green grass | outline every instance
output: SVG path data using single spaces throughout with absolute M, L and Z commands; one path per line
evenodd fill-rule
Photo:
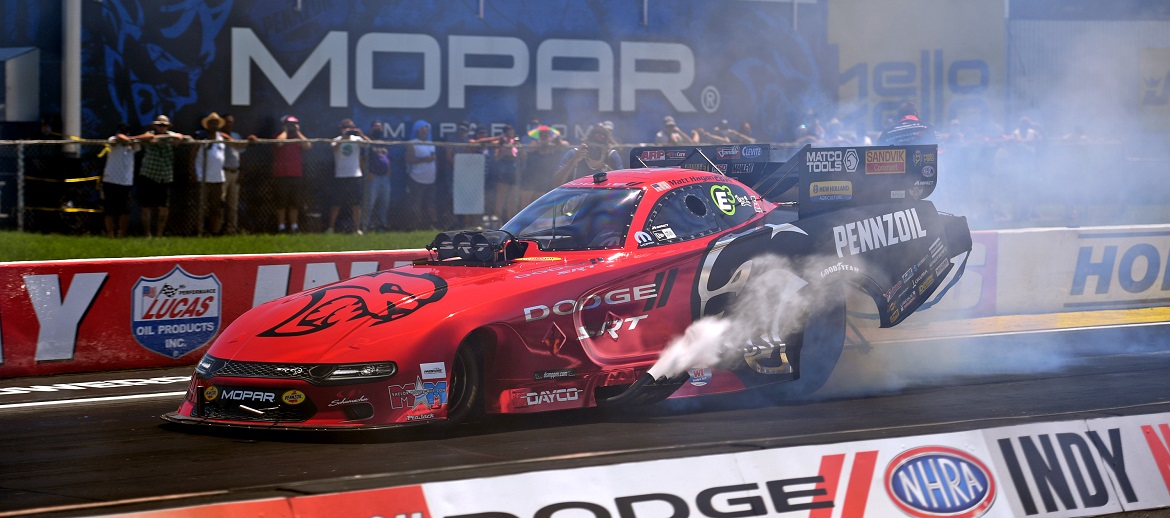
M 245 235 L 214 237 L 169 237 L 149 239 L 141 237 L 115 239 L 93 236 L 74 236 L 8 231 L 0 232 L 0 262 L 96 258 L 137 257 L 184 255 L 258 254 L 310 252 L 414 249 L 426 247 L 438 231 L 427 230 L 410 232 L 367 233 L 361 236 L 349 234 L 315 234 Z

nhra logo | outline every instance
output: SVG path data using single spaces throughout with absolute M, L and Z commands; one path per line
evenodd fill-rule
M 896 457 L 889 463 L 884 477 L 886 490 L 892 502 L 901 510 L 910 516 L 917 518 L 957 517 L 976 518 L 983 515 L 992 505 L 996 497 L 996 486 L 994 478 L 988 467 L 975 457 L 961 450 L 939 446 L 924 446 L 907 450 Z
M 218 331 L 220 323 L 221 294 L 221 284 L 214 274 L 196 277 L 177 266 L 165 276 L 154 278 L 139 278 L 132 291 L 132 331 L 136 341 L 149 350 L 171 358 L 178 358 L 210 342 Z
M 655 150 L 653 151 L 642 151 L 640 158 L 644 161 L 660 161 L 665 160 L 666 156 L 666 152 L 662 150 Z

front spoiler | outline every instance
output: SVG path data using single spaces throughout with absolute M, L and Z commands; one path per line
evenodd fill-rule
M 252 430 L 269 430 L 319 432 L 361 431 L 411 428 L 424 425 L 437 425 L 446 424 L 445 420 L 424 421 L 412 423 L 400 423 L 369 425 L 368 424 L 358 425 L 328 426 L 308 424 L 304 423 L 296 424 L 276 422 L 268 423 L 253 423 L 237 421 L 223 421 L 192 417 L 183 415 L 176 412 L 173 412 L 158 416 L 165 421 L 186 426 L 200 426 L 227 429 Z

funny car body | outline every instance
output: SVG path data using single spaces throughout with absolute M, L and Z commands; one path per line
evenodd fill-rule
M 635 148 L 630 155 L 636 167 L 579 178 L 548 192 L 499 229 L 440 233 L 413 264 L 353 278 L 259 305 L 238 318 L 215 340 L 197 366 L 181 408 L 163 417 L 177 423 L 292 429 L 353 429 L 467 421 L 484 413 L 527 413 L 607 405 L 626 406 L 772 386 L 803 395 L 818 389 L 832 370 L 844 343 L 844 290 L 856 290 L 874 301 L 881 327 L 896 326 L 931 297 L 954 269 L 972 246 L 965 218 L 938 212 L 927 198 L 937 181 L 937 146 L 803 148 L 786 161 L 777 147 L 737 146 Z M 664 349 L 693 334 L 697 322 L 721 322 L 716 354 L 677 357 L 666 366 Z

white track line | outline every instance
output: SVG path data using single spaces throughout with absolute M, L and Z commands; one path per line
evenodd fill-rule
M 94 403 L 123 400 L 181 396 L 186 394 L 186 390 L 185 391 L 171 392 L 140 394 L 77 399 L 45 401 L 21 403 L 5 404 L 0 404 L 0 410 L 16 408 L 71 404 L 79 404 Z

